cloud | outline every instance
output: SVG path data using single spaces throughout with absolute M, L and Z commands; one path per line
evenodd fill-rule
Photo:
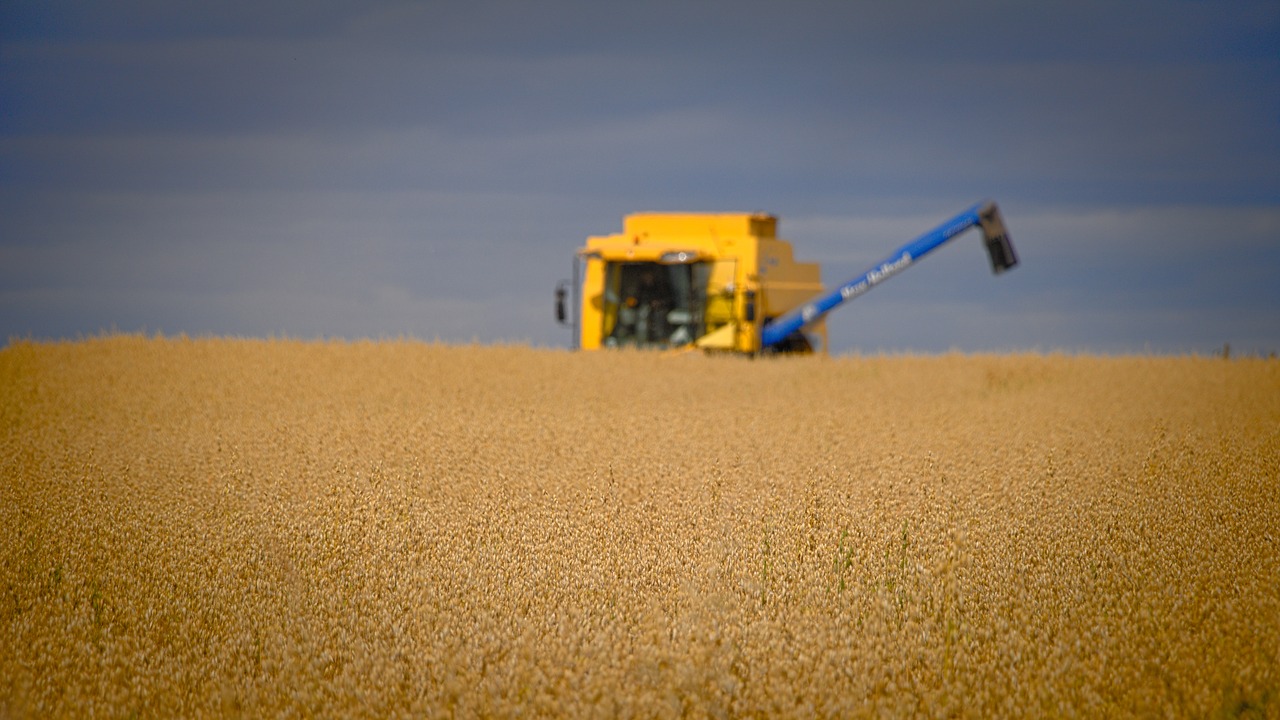
M 830 319 L 835 347 L 1177 349 L 1230 340 L 1279 345 L 1275 283 L 1280 199 L 1280 8 L 1269 2 L 1010 5 L 1006 3 L 642 3 L 623 6 L 566 0 L 548 6 L 516 2 L 226 3 L 176 10 L 164 3 L 20 2 L 0 9 L 0 331 L 60 335 L 117 326 L 194 332 L 440 336 L 450 339 L 568 341 L 550 319 L 550 288 L 569 272 L 570 253 L 590 234 L 614 232 L 625 213 L 644 210 L 771 211 L 803 260 L 822 261 L 828 284 L 838 283 L 980 198 L 1000 201 L 1024 261 L 1017 271 L 993 280 L 977 240 L 965 237 Z

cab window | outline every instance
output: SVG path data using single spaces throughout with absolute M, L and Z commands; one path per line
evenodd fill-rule
M 652 262 L 616 262 L 607 264 L 606 271 L 603 336 L 605 346 L 676 347 L 690 343 L 702 335 L 705 327 L 706 288 L 710 270 L 707 263 L 664 264 Z

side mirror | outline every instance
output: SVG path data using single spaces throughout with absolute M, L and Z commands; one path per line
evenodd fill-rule
M 557 322 L 562 325 L 567 325 L 566 319 L 567 315 L 566 310 L 566 298 L 568 281 L 562 281 L 556 286 L 555 293 L 555 313 Z

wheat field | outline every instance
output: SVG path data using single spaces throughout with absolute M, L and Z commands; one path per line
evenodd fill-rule
M 540 717 L 952 717 L 1280 717 L 1280 362 L 1259 359 L 1038 355 L 865 356 L 756 359 L 628 352 L 581 354 L 519 346 L 454 346 L 407 341 L 339 342 L 110 336 L 65 343 L 10 342 L 0 357 L 0 716 L 149 717 Z

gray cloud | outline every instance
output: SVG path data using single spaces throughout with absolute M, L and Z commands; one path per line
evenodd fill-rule
M 1227 340 L 1264 350 L 1280 348 L 1280 301 L 1271 281 L 1280 267 L 1280 57 L 1280 10 L 1272 3 L 1001 4 L 646 3 L 623 7 L 571 1 L 549 7 L 525 3 L 223 3 L 178 11 L 164 3 L 16 3 L 0 12 L 0 334 L 65 336 L 113 326 L 204 333 L 427 337 L 567 343 L 567 335 L 550 321 L 549 291 L 586 235 L 616 231 L 624 213 L 642 210 L 776 211 L 802 259 L 821 261 L 832 285 L 983 196 L 1000 200 L 1025 263 L 1017 271 L 993 280 L 975 239 L 965 238 L 830 319 L 835 349 L 1054 349 L 1205 351 Z

